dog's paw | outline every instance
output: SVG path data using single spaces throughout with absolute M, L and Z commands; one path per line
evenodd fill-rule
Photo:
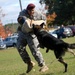
M 65 69 L 64 73 L 68 72 L 67 71 L 68 64 L 65 64 Z
M 49 51 L 48 47 L 46 50 L 46 53 L 50 52 Z

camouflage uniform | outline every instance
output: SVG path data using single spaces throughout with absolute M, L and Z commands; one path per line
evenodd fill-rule
M 36 36 L 32 33 L 34 32 L 29 32 L 25 31 L 27 32 L 22 32 L 22 29 L 21 30 L 18 31 L 19 37 L 18 36 L 17 47 L 18 51 L 24 62 L 27 63 L 30 61 L 31 61 L 31 60 L 26 50 L 26 45 L 28 44 L 29 47 L 31 52 L 35 59 L 38 63 L 38 65 L 42 67 L 44 65 L 45 65 L 44 59 L 43 59 L 42 55 L 39 50 L 40 46 L 39 48 L 39 43 Z M 29 16 L 27 10 L 24 9 L 24 10 L 20 12 L 19 17 L 24 17 L 25 20 L 29 18 L 29 19 L 38 20 L 43 20 L 41 19 L 46 20 L 45 16 L 44 16 L 39 13 L 35 12 L 33 16 L 31 17 Z M 21 27 L 22 28 L 22 25 Z

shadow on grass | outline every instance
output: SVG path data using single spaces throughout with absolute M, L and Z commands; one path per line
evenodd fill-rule
M 45 73 L 39 75 L 57 75 L 54 73 L 46 73 L 44 74 Z M 61 74 L 64 74 L 68 72 L 63 72 L 61 71 L 57 73 L 60 75 Z M 32 74 L 23 73 L 21 74 L 18 75 L 30 75 Z M 35 74 L 34 73 L 34 75 L 35 75 Z
M 21 73 L 23 74 L 18 74 L 21 75 L 26 75 L 26 73 Z
M 74 57 L 67 57 L 64 59 L 75 59 L 75 55 Z
M 68 72 L 64 72 L 60 71 L 61 72 L 56 72 L 55 74 L 55 72 L 53 73 L 41 74 L 42 75 L 56 75 L 56 73 L 59 75 L 62 74 L 66 74 Z
M 54 73 L 48 73 L 46 74 L 40 74 L 43 75 L 54 75 Z M 21 74 L 18 75 L 28 75 L 30 74 L 23 73 Z
M 54 73 L 48 73 L 46 74 L 41 74 L 44 75 L 54 75 Z

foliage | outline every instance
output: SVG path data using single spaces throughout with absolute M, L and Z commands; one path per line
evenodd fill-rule
M 6 38 L 7 35 L 6 34 L 4 27 L 1 22 L 1 19 L 0 22 L 0 37 L 5 38 Z
M 16 23 L 7 24 L 3 26 L 1 22 L 0 25 L 0 35 L 2 38 L 6 38 L 6 37 L 11 35 L 12 34 L 17 32 L 18 24 Z
M 0 6 L 0 21 L 1 19 L 1 18 L 5 16 L 7 14 L 4 14 L 2 8 Z
M 48 7 L 49 5 L 48 9 L 48 13 L 50 13 L 50 14 L 54 12 L 55 12 L 57 16 L 54 22 L 54 24 L 75 24 L 75 0 L 40 0 L 41 5 L 43 3 L 45 3 Z
M 55 20 L 56 16 L 57 16 L 55 12 L 51 14 L 52 15 L 48 14 L 46 15 L 47 19 L 47 25 L 49 28 L 49 24 L 50 26 Z
M 13 33 L 17 32 L 18 24 L 16 23 L 8 23 L 10 24 L 6 24 L 4 27 L 7 33 L 9 30 L 12 34 Z

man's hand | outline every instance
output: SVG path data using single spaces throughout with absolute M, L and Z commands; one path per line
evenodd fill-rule
M 25 21 L 26 20 L 22 17 L 18 17 L 18 19 L 17 20 L 20 25 L 24 25 L 23 24 Z

